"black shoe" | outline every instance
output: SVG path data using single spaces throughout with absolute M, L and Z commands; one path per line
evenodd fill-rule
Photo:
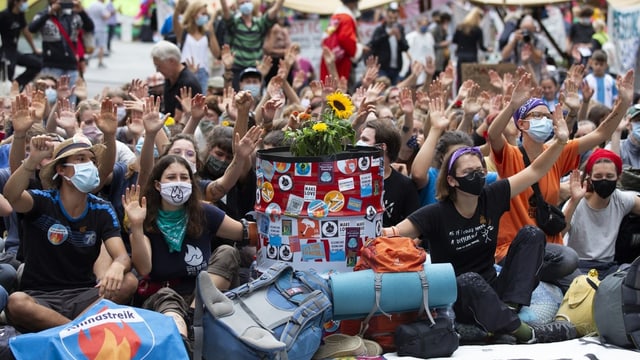
M 528 343 L 545 343 L 558 342 L 573 339 L 578 337 L 577 331 L 575 325 L 568 321 L 555 321 L 541 325 L 532 325 L 533 334 L 532 340 Z
M 514 335 L 510 334 L 496 334 L 490 339 L 492 344 L 504 344 L 513 345 L 517 344 L 517 339 Z
M 478 326 L 474 324 L 465 324 L 456 322 L 455 327 L 456 331 L 460 337 L 460 345 L 484 345 L 489 343 L 490 341 L 491 334 Z

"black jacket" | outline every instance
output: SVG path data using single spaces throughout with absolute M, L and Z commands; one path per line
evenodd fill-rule
M 375 28 L 375 29 L 369 44 L 372 54 L 378 57 L 378 61 L 382 70 L 390 68 L 391 54 L 389 39 L 389 35 L 386 29 L 386 21 Z M 398 58 L 397 69 L 402 69 L 402 52 L 407 51 L 409 46 L 406 40 L 404 28 L 401 24 L 397 23 L 395 26 L 399 28 L 401 36 L 398 40 L 397 54 Z

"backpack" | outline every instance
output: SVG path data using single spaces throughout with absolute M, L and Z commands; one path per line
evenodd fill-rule
M 574 278 L 562 301 L 556 315 L 556 320 L 564 320 L 569 321 L 575 325 L 579 336 L 584 336 L 588 334 L 596 332 L 596 328 L 593 313 L 593 303 L 596 292 L 600 283 L 596 270 L 590 270 L 588 275 L 581 275 Z
M 420 272 L 425 271 L 423 267 L 426 260 L 426 253 L 424 249 L 415 245 L 412 238 L 404 237 L 390 237 L 380 236 L 375 238 L 367 240 L 361 249 L 361 255 L 354 269 L 356 271 L 371 269 L 376 273 L 399 272 Z
M 215 286 L 206 272 L 201 272 L 197 278 L 196 305 L 194 316 L 194 358 L 247 360 L 252 359 L 284 359 L 295 360 L 310 359 L 320 346 L 323 333 L 323 324 L 332 319 L 331 295 L 327 281 L 313 272 L 295 271 L 288 263 L 278 262 L 273 265 L 257 279 L 223 294 Z
M 628 348 L 633 347 L 640 348 L 640 257 L 637 257 L 626 270 L 621 270 L 609 275 L 601 281 L 594 298 L 594 320 L 602 341 L 611 344 Z

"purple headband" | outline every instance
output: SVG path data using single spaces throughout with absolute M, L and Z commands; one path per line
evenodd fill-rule
M 450 174 L 454 164 L 457 159 L 463 155 L 467 154 L 471 154 L 476 155 L 483 161 L 483 166 L 484 164 L 484 158 L 481 152 L 478 147 L 463 147 L 458 149 L 452 154 L 452 155 L 449 161 L 448 168 L 448 174 Z
M 519 120 L 525 117 L 526 114 L 532 109 L 540 105 L 548 106 L 539 98 L 531 98 L 525 102 L 519 109 L 514 112 L 513 117 L 515 124 Z

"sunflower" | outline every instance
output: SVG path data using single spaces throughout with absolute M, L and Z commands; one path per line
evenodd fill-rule
M 327 98 L 328 105 L 332 108 L 336 116 L 341 119 L 348 119 L 354 112 L 355 108 L 350 99 L 345 95 L 340 92 L 335 92 L 328 95 Z
M 317 132 L 322 132 L 326 131 L 328 127 L 327 124 L 322 122 L 318 122 L 312 126 L 312 129 Z

